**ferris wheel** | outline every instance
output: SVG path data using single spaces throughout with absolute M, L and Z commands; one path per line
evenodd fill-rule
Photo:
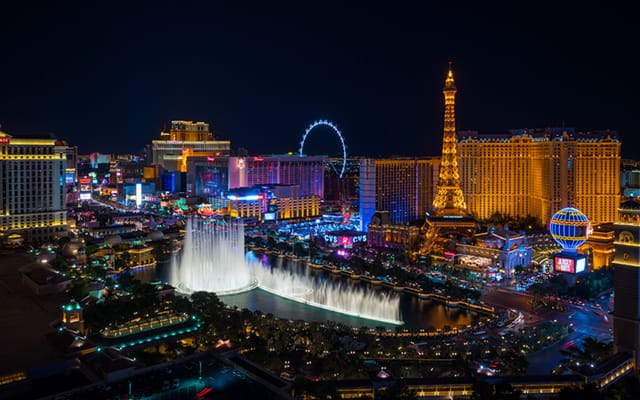
M 346 167 L 347 155 L 345 142 L 341 132 L 338 128 L 337 125 L 327 120 L 318 120 L 309 125 L 302 137 L 300 144 L 299 153 L 300 157 L 304 155 L 303 150 L 304 144 L 307 137 L 313 129 L 319 126 L 327 126 L 331 128 L 339 137 L 342 148 L 342 159 L 341 166 L 339 166 L 340 172 L 332 163 L 331 166 L 339 176 L 341 178 L 343 177 Z

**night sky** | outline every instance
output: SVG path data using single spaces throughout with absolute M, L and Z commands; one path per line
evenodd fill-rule
M 0 5 L 0 128 L 11 134 L 51 133 L 86 152 L 137 153 L 172 119 L 201 120 L 210 122 L 217 137 L 232 140 L 232 148 L 245 147 L 253 154 L 295 151 L 304 128 L 315 119 L 329 119 L 341 126 L 351 155 L 439 155 L 443 107 L 441 92 L 449 59 L 453 61 L 458 91 L 457 128 L 493 133 L 515 128 L 570 125 L 580 130 L 616 129 L 623 138 L 623 157 L 640 158 L 637 115 L 640 108 L 640 58 L 637 14 L 611 1 L 590 9 L 584 1 L 577 6 L 530 7 L 540 2 L 511 2 L 511 6 L 490 8 L 487 2 L 474 2 L 474 7 L 431 7 L 428 0 L 413 3 L 387 2 L 295 2 L 204 2 L 196 6 L 184 2 L 96 7 L 91 1 L 77 7 L 59 1 L 40 6 L 6 1 Z M 337 141 L 326 131 L 319 130 L 309 141 L 308 153 L 337 154 Z

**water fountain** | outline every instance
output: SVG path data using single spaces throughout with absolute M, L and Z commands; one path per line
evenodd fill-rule
M 400 313 L 400 297 L 389 292 L 380 292 L 361 287 L 312 276 L 305 267 L 290 259 L 287 265 L 282 265 L 282 258 L 278 258 L 281 265 L 275 267 L 262 263 L 250 252 L 244 257 L 244 231 L 242 225 L 230 224 L 220 224 L 213 220 L 190 218 L 187 223 L 181 258 L 176 257 L 172 260 L 171 275 L 171 283 L 183 292 L 205 291 L 214 292 L 219 295 L 226 295 L 251 290 L 257 286 L 275 295 L 313 306 L 344 314 L 395 324 L 402 324 Z
M 260 288 L 282 297 L 324 309 L 353 316 L 394 324 L 402 324 L 400 312 L 400 297 L 391 292 L 376 291 L 365 287 L 354 286 L 343 281 L 335 282 L 324 278 L 312 276 L 306 267 L 300 265 L 295 261 L 287 258 L 285 262 L 289 265 L 284 266 L 272 267 L 268 265 L 255 265 L 254 269 Z M 247 254 L 248 259 L 252 260 L 252 253 Z
M 189 293 L 197 291 L 215 292 L 219 295 L 237 293 L 255 288 L 257 282 L 252 277 L 250 264 L 246 262 L 244 252 L 244 230 L 243 225 L 233 224 L 224 224 L 214 219 L 191 218 L 187 221 L 181 257 L 174 256 L 171 269 L 171 284 L 177 287 L 179 291 Z

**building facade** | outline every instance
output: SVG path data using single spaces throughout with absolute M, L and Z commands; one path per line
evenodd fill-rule
M 255 221 L 274 222 L 281 220 L 296 220 L 303 221 L 317 218 L 320 214 L 320 198 L 315 195 L 299 196 L 300 190 L 298 185 L 276 185 L 270 186 L 258 185 L 250 188 L 243 188 L 231 189 L 228 195 L 227 214 L 235 218 L 251 219 Z
M 378 159 L 360 159 L 360 196 L 361 230 L 366 231 L 373 215 L 378 211 L 388 211 L 391 224 L 406 224 L 414 220 L 423 219 L 430 208 L 434 198 L 439 167 L 439 159 L 435 157 L 429 158 L 400 158 Z
M 0 235 L 20 234 L 28 243 L 40 243 L 53 240 L 67 234 L 65 178 L 68 146 L 63 142 L 50 137 L 28 138 L 13 137 L 0 131 Z
M 621 162 L 621 190 L 624 197 L 640 197 L 640 161 L 636 160 L 623 159 Z
M 290 156 L 279 155 L 275 156 L 245 157 L 191 157 L 187 164 L 187 192 L 199 196 L 219 197 L 231 189 L 259 185 L 299 185 L 300 196 L 316 196 L 322 199 L 324 194 L 324 156 Z
M 584 246 L 580 246 L 579 250 L 583 252 L 583 247 L 590 256 L 591 269 L 596 270 L 602 268 L 607 268 L 611 266 L 614 258 L 614 249 L 615 231 L 612 224 L 604 224 L 593 227 L 593 232 L 589 236 Z
M 379 248 L 388 248 L 408 250 L 418 242 L 420 233 L 420 228 L 409 225 L 386 225 L 376 224 L 372 222 L 368 225 L 367 240 L 368 247 Z
M 203 122 L 183 121 L 171 121 L 171 128 L 169 132 L 161 132 L 161 140 L 156 140 L 152 141 L 152 154 L 153 164 L 158 165 L 167 170 L 186 172 L 188 158 L 198 156 L 214 157 L 221 156 L 228 156 L 230 153 L 230 141 L 226 141 L 216 140 L 209 128 L 209 124 Z
M 615 249 L 613 265 L 614 269 L 614 289 L 615 293 L 614 304 L 614 339 L 617 351 L 628 351 L 633 354 L 637 372 L 640 364 L 640 202 L 630 200 L 621 204 L 618 209 L 618 219 L 614 226 L 615 238 L 614 245 Z
M 466 197 L 468 209 L 479 219 L 485 219 L 495 212 L 521 217 L 528 215 L 539 217 L 545 224 L 556 211 L 566 207 L 575 207 L 583 211 L 594 224 L 615 222 L 620 190 L 620 143 L 616 132 L 608 131 L 580 133 L 571 128 L 514 129 L 504 135 L 481 135 L 474 131 L 462 131 L 458 133 L 458 152 L 462 189 Z
M 338 166 L 342 163 L 342 158 L 330 158 L 325 160 L 324 193 L 324 199 L 330 201 L 357 202 L 359 198 L 360 159 L 361 158 L 348 158 L 346 161 L 344 175 L 340 177 Z
M 479 271 L 486 275 L 492 272 L 499 272 L 502 277 L 513 278 L 514 270 L 517 266 L 528 267 L 532 262 L 532 248 L 527 242 L 526 236 L 515 232 L 503 229 L 499 230 L 490 229 L 489 231 L 474 235 L 474 244 L 456 244 L 456 250 L 457 264 L 471 269 Z

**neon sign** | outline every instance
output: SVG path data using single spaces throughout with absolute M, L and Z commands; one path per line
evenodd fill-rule
M 574 260 L 569 258 L 557 257 L 555 259 L 555 268 L 554 268 L 556 272 L 560 272 L 575 273 L 574 264 Z

